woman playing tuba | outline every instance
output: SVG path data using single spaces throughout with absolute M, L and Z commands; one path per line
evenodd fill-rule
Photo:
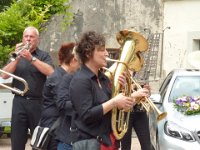
M 133 79 L 131 73 L 130 75 L 130 71 L 132 71 L 136 72 L 140 71 L 143 66 L 144 62 L 143 58 L 141 57 L 141 53 L 146 51 L 148 47 L 148 44 L 145 38 L 141 35 L 139 33 L 128 30 L 123 30 L 118 33 L 117 34 L 117 40 L 121 47 L 120 52 L 120 58 L 119 60 L 115 60 L 109 59 L 107 59 L 116 63 L 108 69 L 106 73 L 105 73 L 108 77 L 113 79 L 112 94 L 113 97 L 120 93 L 121 89 L 122 90 L 120 85 L 118 81 L 119 75 L 125 72 L 128 74 L 126 82 L 127 82 L 127 86 L 125 87 L 125 91 L 124 93 L 127 97 L 135 94 L 131 94 L 132 86 L 133 83 L 137 88 L 141 90 L 142 89 L 140 85 Z M 126 112 L 125 112 L 116 108 L 112 108 L 112 126 L 113 132 L 116 138 L 119 139 L 123 138 L 123 137 L 127 131 L 129 122 L 130 111 Z M 152 108 L 158 112 L 158 120 L 160 120 L 166 116 L 166 113 L 163 113 L 158 110 L 151 100 L 147 99 L 147 96 L 144 96 L 144 97 L 148 104 Z M 140 101 L 136 103 L 141 103 L 147 110 L 147 107 L 146 102 Z
M 116 107 L 123 110 L 127 111 L 132 108 L 135 103 L 134 98 L 123 95 L 125 94 L 120 93 L 114 97 L 112 97 L 111 84 L 110 80 L 107 78 L 101 68 L 107 66 L 106 58 L 108 57 L 108 53 L 105 47 L 105 40 L 103 36 L 93 31 L 90 31 L 83 34 L 81 39 L 78 43 L 76 50 L 76 53 L 82 63 L 80 70 L 76 72 L 70 84 L 70 92 L 72 104 L 75 111 L 75 116 L 72 122 L 72 131 L 74 131 L 74 136 L 76 141 L 73 145 L 73 150 L 96 150 L 105 149 L 103 150 L 113 149 L 111 150 L 117 149 L 117 145 L 115 135 L 114 137 L 110 122 L 111 118 L 111 110 Z M 124 78 L 119 75 L 119 80 L 123 82 Z

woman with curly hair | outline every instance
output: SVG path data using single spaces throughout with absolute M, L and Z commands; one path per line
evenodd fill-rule
M 106 58 L 108 57 L 108 52 L 105 47 L 105 39 L 102 35 L 97 33 L 93 31 L 89 31 L 84 33 L 79 41 L 76 49 L 76 53 L 82 64 L 79 70 L 75 74 L 70 84 L 70 93 L 72 104 L 74 111 L 74 117 L 72 121 L 72 128 L 71 130 L 77 138 L 73 145 L 73 150 L 114 150 L 118 149 L 118 145 L 112 132 L 111 125 L 111 110 L 115 107 L 126 110 L 130 109 L 135 103 L 134 97 L 126 97 L 121 93 L 116 96 L 112 98 L 111 87 L 111 83 L 107 76 L 102 72 L 101 68 L 107 66 Z M 145 91 L 140 91 L 139 96 L 146 96 L 149 92 L 144 90 Z M 119 81 L 123 84 L 123 77 L 121 77 Z

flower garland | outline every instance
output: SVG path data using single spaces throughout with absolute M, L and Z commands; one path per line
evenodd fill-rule
M 191 115 L 200 114 L 200 96 L 198 97 L 187 96 L 184 96 L 180 97 L 174 100 L 174 107 L 180 112 L 181 112 L 186 115 Z

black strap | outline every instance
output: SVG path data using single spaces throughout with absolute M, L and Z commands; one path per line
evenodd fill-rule
M 61 122 L 62 117 L 61 116 L 57 118 L 53 124 L 49 129 L 49 132 L 47 132 L 51 135 L 53 135 L 53 133 L 60 124 Z M 41 126 L 41 119 L 38 124 L 38 126 Z
M 63 117 L 58 117 L 57 119 L 50 128 L 49 131 L 51 133 L 60 125 L 61 121 L 61 118 Z

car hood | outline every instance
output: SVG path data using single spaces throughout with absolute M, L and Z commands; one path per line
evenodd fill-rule
M 184 127 L 184 128 L 189 130 L 192 131 L 200 130 L 199 119 L 200 121 L 200 114 L 196 115 L 185 115 L 182 113 L 177 111 L 175 107 L 174 109 L 173 103 L 168 103 L 165 108 L 166 108 L 165 110 L 167 113 L 167 117 L 165 118 L 169 121 L 171 121 L 177 124 L 182 127 Z

